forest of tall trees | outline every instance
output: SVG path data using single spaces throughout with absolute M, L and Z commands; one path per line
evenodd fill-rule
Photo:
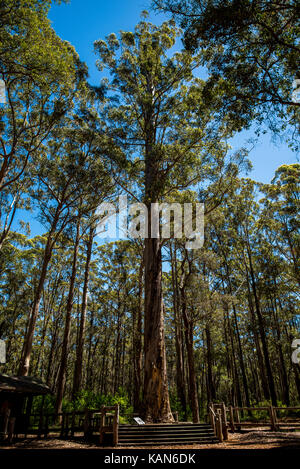
M 299 300 L 300 268 L 299 203 L 300 163 L 279 166 L 269 184 L 250 179 L 251 161 L 246 148 L 231 148 L 228 141 L 242 129 L 261 124 L 258 117 L 264 115 L 274 134 L 290 129 L 287 141 L 295 150 L 299 111 L 297 103 L 285 99 L 287 77 L 272 82 L 273 68 L 256 96 L 246 78 L 250 65 L 245 66 L 243 83 L 240 68 L 223 57 L 211 30 L 202 37 L 200 27 L 194 29 L 200 38 L 185 34 L 186 49 L 173 51 L 182 33 L 173 19 L 156 26 L 148 22 L 146 12 L 134 31 L 110 35 L 105 40 L 94 38 L 99 78 L 108 71 L 98 87 L 89 85 L 87 68 L 71 45 L 57 36 L 48 19 L 49 2 L 40 0 L 21 1 L 4 0 L 0 8 L 0 77 L 5 83 L 6 102 L 0 108 L 0 335 L 6 344 L 8 362 L 0 366 L 1 373 L 40 377 L 55 393 L 43 403 L 53 410 L 95 408 L 104 403 L 120 402 L 122 412 L 137 412 L 148 421 L 165 422 L 172 420 L 172 411 L 178 411 L 181 419 L 197 422 L 205 416 L 209 402 L 222 402 L 239 406 L 265 403 L 295 405 L 300 403 L 300 365 L 292 361 L 292 343 L 300 331 Z M 149 211 L 148 224 L 151 228 L 151 203 L 205 203 L 204 246 L 198 249 L 187 249 L 185 238 L 155 236 L 101 241 L 98 236 L 99 214 L 97 209 L 102 202 L 116 203 L 120 195 L 126 195 L 131 203 L 143 202 Z M 289 51 L 281 70 L 289 66 L 293 77 L 294 54 L 291 29 L 288 44 L 273 38 L 273 56 L 282 57 L 285 46 Z M 211 73 L 207 80 L 199 79 L 198 69 L 206 66 Z M 31 227 L 38 220 L 39 235 L 31 236 Z M 158 2 L 166 9 L 172 12 L 172 2 Z M 255 69 L 252 76 L 258 79 L 262 71 Z M 186 13 L 175 11 L 175 20 Z M 277 95 L 267 80 L 277 87 Z M 272 40 L 262 31 L 266 42 Z

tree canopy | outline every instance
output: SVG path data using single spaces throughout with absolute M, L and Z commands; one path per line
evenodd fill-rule
M 284 1 L 262 0 L 188 0 L 184 1 L 170 0 L 154 0 L 154 6 L 171 13 L 184 29 L 184 46 L 190 50 L 206 50 L 206 64 L 211 74 L 211 87 L 220 76 L 224 79 L 225 107 L 233 113 L 243 117 L 248 126 L 255 118 L 260 124 L 267 121 L 273 130 L 278 130 L 282 133 L 291 125 L 292 131 L 285 133 L 292 143 L 294 138 L 294 146 L 298 150 L 297 136 L 294 132 L 299 128 L 299 100 L 295 91 L 299 86 L 299 3 L 293 0 Z

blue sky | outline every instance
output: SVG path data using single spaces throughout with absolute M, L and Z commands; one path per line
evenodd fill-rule
M 121 30 L 132 30 L 140 18 L 140 13 L 144 10 L 150 10 L 150 0 L 70 0 L 69 4 L 53 5 L 50 12 L 50 19 L 55 30 L 60 37 L 74 45 L 81 59 L 88 64 L 89 72 L 89 81 L 93 84 L 98 84 L 100 80 L 100 75 L 95 65 L 96 57 L 93 51 L 93 44 L 95 40 L 103 38 L 112 32 L 117 33 Z M 253 165 L 253 170 L 249 176 L 253 179 L 263 182 L 270 182 L 276 169 L 279 165 L 297 162 L 296 156 L 284 143 L 275 145 L 272 141 L 269 133 L 260 138 L 259 142 L 251 152 L 249 156 Z M 254 135 L 249 131 L 244 131 L 233 139 L 233 148 L 237 149 L 245 144 L 246 140 Z M 41 225 L 30 216 L 31 236 L 41 233 Z M 164 15 L 150 12 L 149 21 L 158 24 L 168 17 Z M 19 217 L 23 218 L 24 213 L 19 213 Z

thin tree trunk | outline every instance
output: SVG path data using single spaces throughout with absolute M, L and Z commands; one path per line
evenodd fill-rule
M 206 336 L 207 352 L 206 356 L 207 360 L 207 398 L 208 402 L 212 402 L 216 400 L 216 392 L 213 378 L 212 365 L 212 348 L 211 337 L 210 328 L 208 324 L 206 324 L 205 331 Z
M 247 252 L 249 263 L 249 270 L 251 282 L 252 289 L 254 298 L 255 307 L 258 320 L 258 324 L 264 357 L 267 374 L 270 393 L 272 404 L 277 407 L 277 399 L 274 380 L 272 371 L 271 366 L 268 347 L 267 342 L 263 317 L 261 313 L 259 300 L 256 287 L 256 283 L 254 273 L 251 254 L 250 249 L 249 243 L 247 240 Z
M 60 368 L 58 377 L 57 390 L 57 395 L 55 408 L 56 414 L 61 413 L 62 409 L 62 403 L 65 389 L 67 369 L 68 353 L 70 332 L 71 316 L 72 311 L 76 277 L 77 267 L 77 260 L 79 247 L 80 235 L 80 217 L 78 217 L 76 228 L 76 233 L 73 256 L 72 267 L 66 310 L 65 325 L 63 343 L 62 347 Z
M 186 343 L 189 374 L 188 383 L 189 381 L 189 394 L 191 407 L 192 409 L 193 423 L 199 423 L 199 409 L 197 389 L 196 380 L 195 368 L 194 351 L 194 342 L 193 338 L 194 332 L 194 326 L 192 318 L 188 316 L 187 305 L 185 287 L 185 281 L 180 288 L 182 314 L 184 322 L 185 330 L 185 335 Z
M 58 207 L 55 214 L 45 247 L 41 271 L 39 280 L 37 288 L 34 297 L 33 304 L 31 309 L 27 331 L 25 336 L 21 360 L 18 373 L 19 376 L 27 376 L 29 372 L 30 362 L 33 340 L 38 313 L 44 285 L 47 273 L 48 266 L 51 259 L 54 242 L 54 235 L 59 218 L 59 213 L 60 207 Z
M 184 413 L 184 420 L 187 420 L 187 410 L 186 403 L 185 384 L 184 378 L 183 359 L 183 345 L 181 324 L 181 318 L 179 312 L 179 292 L 177 276 L 176 242 L 175 244 L 174 255 L 174 259 L 173 257 L 172 244 L 170 243 L 171 266 L 172 278 L 173 301 L 174 313 L 175 344 L 176 352 L 176 380 L 177 394 L 180 400 L 181 406 Z
M 83 356 L 85 333 L 86 316 L 87 308 L 88 287 L 90 266 L 93 245 L 94 233 L 95 232 L 94 227 L 91 227 L 89 233 L 87 244 L 86 262 L 85 264 L 84 281 L 82 297 L 81 314 L 80 319 L 79 334 L 76 352 L 76 358 L 74 371 L 73 392 L 73 398 L 77 395 L 81 388 L 82 380 Z

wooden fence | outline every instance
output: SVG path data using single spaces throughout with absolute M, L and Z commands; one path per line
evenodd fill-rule
M 94 410 L 78 411 L 59 413 L 45 413 L 25 415 L 19 416 L 14 422 L 14 427 L 11 432 L 7 432 L 8 439 L 11 440 L 13 435 L 15 437 L 22 436 L 35 435 L 41 438 L 46 438 L 51 434 L 63 439 L 74 437 L 76 432 L 82 434 L 86 439 L 90 437 L 95 433 L 101 434 L 101 430 L 104 426 L 107 433 L 112 433 L 114 441 L 117 440 L 119 417 L 119 405 L 108 407 L 104 406 L 99 409 Z M 112 411 L 115 413 L 110 413 Z
M 39 438 L 46 438 L 51 435 L 64 439 L 80 435 L 87 439 L 91 438 L 94 435 L 98 433 L 100 444 L 102 444 L 106 434 L 112 435 L 112 443 L 117 446 L 118 442 L 119 410 L 119 404 L 112 406 L 103 406 L 99 409 L 58 413 L 52 413 L 42 412 L 38 414 L 25 414 L 13 419 L 8 416 L 1 428 L 3 427 L 2 438 L 11 442 L 13 438 L 21 437 L 36 436 Z M 175 423 L 178 423 L 178 412 L 173 412 Z M 133 417 L 140 414 L 133 414 L 127 417 L 134 423 Z
M 227 440 L 228 438 L 228 430 L 229 428 L 232 432 L 239 431 L 243 428 L 248 428 L 269 427 L 273 431 L 278 431 L 282 429 L 296 429 L 300 428 L 300 407 L 277 407 L 270 405 L 271 406 L 255 407 L 240 407 L 232 406 L 226 407 L 224 403 L 218 404 L 211 403 L 209 406 L 209 419 L 216 435 L 220 441 Z M 263 418 L 254 419 L 254 413 L 264 413 Z M 291 413 L 298 414 L 291 417 L 287 417 L 286 414 Z

